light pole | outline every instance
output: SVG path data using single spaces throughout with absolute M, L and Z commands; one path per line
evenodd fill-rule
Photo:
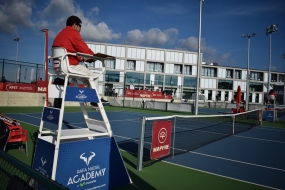
M 268 81 L 267 96 L 267 98 L 270 90 L 271 74 L 271 34 L 276 32 L 277 31 L 279 30 L 277 28 L 278 24 L 273 24 L 275 25 L 271 25 L 266 28 L 266 33 L 267 37 L 269 33 L 270 36 L 268 37 L 270 37 L 269 48 L 269 58 L 268 73 Z
M 14 41 L 16 41 L 16 69 L 15 82 L 16 83 L 18 73 L 17 72 L 17 67 L 18 53 L 18 43 L 20 39 L 21 38 L 14 38 Z
M 199 90 L 199 84 L 200 70 L 200 66 L 201 58 L 200 54 L 201 48 L 200 46 L 201 42 L 201 31 L 202 15 L 202 2 L 205 0 L 199 0 L 200 2 L 200 6 L 199 23 L 199 29 L 198 34 L 199 32 L 198 41 L 198 50 L 197 67 L 197 77 L 196 84 L 197 88 L 196 89 L 195 106 L 195 115 L 198 115 L 198 106 Z
M 249 62 L 250 58 L 250 38 L 255 36 L 257 34 L 253 33 L 251 34 L 253 35 L 247 34 L 242 34 L 242 38 L 248 38 L 248 51 L 247 66 L 247 76 L 246 80 L 247 78 L 246 94 L 246 110 L 249 110 L 249 93 L 250 93 L 249 89 L 250 79 L 249 64 L 250 60 Z

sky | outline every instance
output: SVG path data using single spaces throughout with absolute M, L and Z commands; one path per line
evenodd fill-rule
M 178 50 L 198 52 L 198 40 L 200 5 L 200 0 L 103 0 L 0 0 L 0 59 L 16 60 L 17 42 L 13 38 L 20 38 L 18 45 L 18 60 L 22 61 L 42 64 L 44 60 L 45 35 L 40 31 L 46 27 L 49 31 L 48 42 L 49 56 L 54 37 L 65 27 L 66 19 L 73 14 L 83 20 L 81 34 L 84 41 L 109 43 Z M 215 62 L 223 66 L 247 68 L 248 44 L 248 38 L 241 38 L 242 34 L 249 34 L 256 33 L 255 37 L 250 37 L 250 69 L 268 70 L 269 58 L 270 37 L 266 35 L 266 27 L 278 23 L 278 31 L 272 34 L 271 53 L 271 71 L 285 72 L 285 59 L 282 60 L 282 56 L 285 52 L 285 0 L 204 0 L 202 4 L 201 39 L 201 53 L 203 53 L 203 62 L 210 63 Z

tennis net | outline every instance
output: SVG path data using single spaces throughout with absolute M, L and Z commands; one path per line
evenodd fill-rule
M 149 165 L 166 157 L 172 156 L 190 151 L 231 135 L 246 131 L 262 123 L 262 110 L 255 110 L 236 114 L 222 115 L 210 115 L 188 116 L 177 115 L 160 117 L 143 117 L 141 121 L 141 126 L 139 142 L 138 155 L 137 169 L 140 170 L 144 167 Z M 161 156 L 158 152 L 162 152 Z M 168 141 L 168 145 L 166 141 Z

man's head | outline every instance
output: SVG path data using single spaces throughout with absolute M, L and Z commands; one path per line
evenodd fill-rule
M 69 17 L 66 22 L 66 26 L 70 26 L 74 28 L 77 32 L 80 32 L 81 28 L 82 21 L 79 19 L 79 17 L 73 15 Z

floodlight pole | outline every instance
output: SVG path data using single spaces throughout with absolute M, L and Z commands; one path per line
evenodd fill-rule
M 46 68 L 46 73 L 44 74 L 46 74 L 45 78 L 46 86 L 46 101 L 45 99 L 46 103 L 46 106 L 48 106 L 48 29 L 43 29 L 40 31 L 45 32 L 45 45 L 46 43 L 45 51 L 46 65 L 45 64 Z
M 257 34 L 253 33 L 252 35 L 248 34 L 242 34 L 242 38 L 248 38 L 248 51 L 247 66 L 247 76 L 246 80 L 247 78 L 246 94 L 246 103 L 245 108 L 248 112 L 249 108 L 249 97 L 250 89 L 249 91 L 250 81 L 250 75 L 249 66 L 250 60 L 249 62 L 250 58 L 250 38 L 255 36 Z
M 200 2 L 200 7 L 199 24 L 199 29 L 198 34 L 199 32 L 198 41 L 198 50 L 197 67 L 197 75 L 196 86 L 197 86 L 196 90 L 195 107 L 195 115 L 198 115 L 198 108 L 199 92 L 199 81 L 200 73 L 201 57 L 200 53 L 201 49 L 200 47 L 201 41 L 201 32 L 202 10 L 202 2 L 205 0 L 199 0 Z
M 18 43 L 20 39 L 21 38 L 14 38 L 14 41 L 16 41 L 16 69 L 17 67 L 18 55 Z M 15 80 L 15 84 L 16 82 L 18 73 L 17 72 L 17 68 L 16 70 Z
M 279 25 L 278 24 L 272 25 L 271 25 L 266 28 L 266 34 L 268 37 L 268 33 L 270 38 L 269 47 L 269 58 L 268 73 L 268 81 L 267 96 L 267 98 L 270 90 L 271 74 L 271 40 L 272 42 L 271 37 L 272 33 L 276 33 L 274 32 L 278 31 L 277 27 L 275 27 Z
M 284 74 L 283 81 L 284 85 L 283 92 L 283 106 L 285 103 L 285 79 L 284 81 L 285 77 L 285 68 L 284 70 Z M 282 54 L 282 59 L 285 59 L 285 53 Z

